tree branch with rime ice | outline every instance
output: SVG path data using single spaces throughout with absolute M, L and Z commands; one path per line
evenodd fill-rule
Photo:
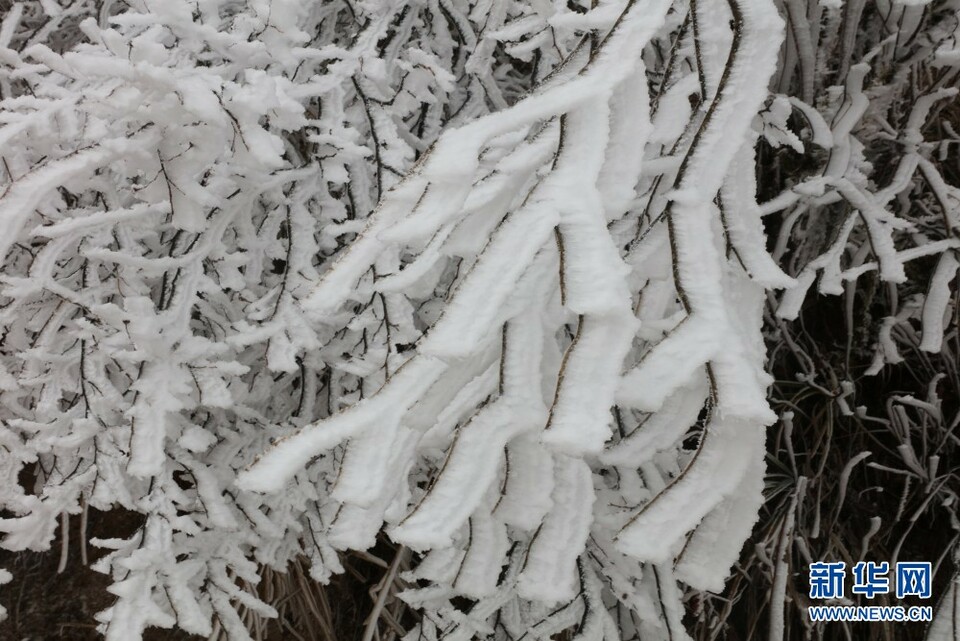
M 44 550 L 89 508 L 131 510 L 141 522 L 129 538 L 92 541 L 107 552 L 94 566 L 112 577 L 115 603 L 98 616 L 108 640 L 140 639 L 147 627 L 172 627 L 216 639 L 249 639 L 254 624 L 281 614 L 257 582 L 291 567 L 322 583 L 379 543 L 396 548 L 363 631 L 366 638 L 401 634 L 384 595 L 402 599 L 416 616 L 407 638 L 548 639 L 564 630 L 584 639 L 685 640 L 684 614 L 694 599 L 723 621 L 707 592 L 721 592 L 763 504 L 765 429 L 778 418 L 768 406 L 767 350 L 789 350 L 807 369 L 804 379 L 847 403 L 852 381 L 824 382 L 787 321 L 799 315 L 810 290 L 847 297 L 849 328 L 857 283 L 883 282 L 887 310 L 870 341 L 875 375 L 907 346 L 948 356 L 954 350 L 959 196 L 950 159 L 959 139 L 946 117 L 958 77 L 956 0 L 925 7 L 876 1 L 879 9 L 763 0 L 618 0 L 522 3 L 497 0 L 111 2 L 28 0 L 12 3 L 0 22 L 0 256 L 0 457 L 3 548 Z M 920 287 L 911 265 L 936 263 Z M 777 540 L 776 562 L 789 558 L 788 542 Z

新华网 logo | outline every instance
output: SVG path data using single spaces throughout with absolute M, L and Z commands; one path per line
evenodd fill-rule
M 892 578 L 890 564 L 886 562 L 860 561 L 851 567 L 853 581 L 850 587 L 850 595 L 869 599 L 894 592 L 897 599 L 912 597 L 928 600 L 931 596 L 932 567 L 930 562 L 897 562 Z M 930 621 L 932 617 L 932 606 L 914 606 L 909 608 L 899 605 L 880 606 L 810 605 L 807 610 L 812 621 L 895 621 L 899 622 L 916 621 Z M 830 600 L 843 600 L 845 596 L 845 584 L 847 576 L 847 567 L 845 562 L 817 562 L 809 564 L 809 595 L 811 599 Z
M 846 564 L 842 562 L 816 562 L 809 565 L 810 599 L 838 599 L 845 597 Z M 890 565 L 886 562 L 861 561 L 852 566 L 853 582 L 849 593 L 871 599 L 880 594 L 889 594 L 891 590 Z M 900 599 L 910 596 L 926 599 L 931 597 L 931 582 L 932 568 L 930 562 L 896 562 L 894 582 L 896 598 Z

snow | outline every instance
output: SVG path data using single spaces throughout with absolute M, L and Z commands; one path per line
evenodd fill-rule
M 936 608 L 934 618 L 927 631 L 927 641 L 957 641 L 957 620 L 960 615 L 960 603 L 958 603 L 958 578 L 955 574 L 951 579 Z
M 763 445 L 762 428 L 748 421 L 716 417 L 707 424 L 697 453 L 691 464 L 679 477 L 647 504 L 616 536 L 617 547 L 635 558 L 654 563 L 668 561 L 685 534 L 698 525 L 723 500 L 732 496 L 747 472 L 750 459 L 756 456 Z
M 540 368 L 539 349 L 542 343 L 536 316 L 529 314 L 510 323 L 503 340 L 501 396 L 481 409 L 459 428 L 436 479 L 416 508 L 390 531 L 392 538 L 416 550 L 449 546 L 452 536 L 476 510 L 497 476 L 507 443 L 522 434 L 532 432 L 543 425 L 547 413 L 540 397 Z
M 742 261 L 752 280 L 770 289 L 790 288 L 796 281 L 785 274 L 766 250 L 761 211 L 756 201 L 755 152 L 755 140 L 748 140 L 741 147 L 731 164 L 731 168 L 721 192 L 724 205 L 723 212 L 727 232 L 731 245 L 736 249 L 738 258 Z M 734 205 L 727 208 L 726 203 Z
M 532 436 L 524 435 L 511 440 L 505 452 L 505 474 L 504 485 L 501 497 L 495 509 L 497 515 L 506 524 L 528 532 L 536 530 L 554 503 L 552 497 L 554 484 L 553 465 L 554 457 L 537 443 Z
M 278 492 L 294 474 L 316 456 L 349 438 L 360 435 L 378 423 L 387 408 L 395 408 L 399 402 L 404 409 L 411 407 L 445 370 L 442 362 L 428 357 L 417 357 L 408 362 L 373 396 L 330 418 L 307 426 L 298 433 L 277 442 L 250 467 L 238 476 L 237 485 L 244 489 L 265 492 Z
M 101 147 L 92 147 L 59 159 L 53 159 L 25 176 L 21 176 L 0 193 L 0 219 L 4 220 L 5 232 L 0 242 L 0 257 L 6 256 L 20 231 L 31 214 L 56 187 L 81 175 L 89 175 L 114 158 L 114 153 Z
M 539 424 L 539 414 L 529 412 L 521 413 L 521 409 L 497 402 L 484 408 L 460 429 L 438 479 L 415 510 L 390 532 L 393 538 L 416 550 L 449 545 L 451 536 L 466 520 L 476 508 L 495 476 L 505 443 L 515 435 L 534 428 Z
M 496 593 L 502 567 L 505 563 L 510 544 L 506 528 L 503 523 L 494 518 L 488 513 L 481 512 L 472 517 L 469 522 L 469 545 L 453 582 L 454 588 L 460 593 L 468 597 L 477 599 L 490 596 Z
M 407 638 L 469 638 L 689 639 L 684 620 L 704 626 L 710 611 L 687 612 L 723 590 L 762 507 L 766 427 L 775 421 L 768 398 L 767 347 L 789 347 L 806 371 L 801 382 L 864 419 L 853 381 L 824 382 L 789 325 L 812 295 L 845 295 L 850 326 L 867 279 L 884 310 L 869 337 L 875 357 L 867 375 L 908 357 L 908 347 L 949 356 L 955 311 L 960 191 L 947 180 L 957 134 L 941 114 L 950 103 L 954 28 L 901 1 L 859 33 L 862 2 L 840 15 L 832 3 L 703 0 L 691 8 L 669 0 L 352 2 L 306 8 L 297 1 L 132 3 L 95 14 L 92 3 L 14 2 L 0 24 L 0 218 L 3 222 L 0 384 L 2 545 L 7 550 L 48 549 L 72 514 L 120 506 L 142 515 L 144 527 L 128 538 L 98 541 L 116 601 L 98 617 L 108 639 L 139 640 L 150 625 L 245 640 L 275 609 L 255 586 L 263 567 L 281 570 L 293 559 L 309 559 L 311 578 L 324 582 L 345 568 L 337 554 L 397 547 L 363 636 L 381 638 L 399 577 L 409 585 L 400 597 L 424 614 Z M 767 560 L 775 572 L 769 637 L 783 637 L 791 520 Z M 898 450 L 910 473 L 933 479 L 941 459 L 906 441 Z M 934 380 L 928 401 L 897 397 L 897 408 L 944 422 Z M 884 34 L 911 33 L 909 57 Z M 16 481 L 35 466 L 39 471 L 30 489 Z M 841 503 L 853 467 L 841 471 Z M 916 72 L 897 73 L 895 57 Z M 785 47 L 784 17 L 794 29 Z
M 712 359 L 721 347 L 714 334 L 715 325 L 708 320 L 689 316 L 672 332 L 643 357 L 639 365 L 624 375 L 616 397 L 619 404 L 645 411 L 652 412 L 659 410 L 667 398 L 695 376 L 696 372 L 701 371 L 704 364 Z
M 570 455 L 580 455 L 599 452 L 610 435 L 612 419 L 610 409 L 614 402 L 623 362 L 631 345 L 638 324 L 628 306 L 617 314 L 582 317 L 576 337 L 565 355 L 556 394 L 542 440 L 558 451 Z
M 0 585 L 4 585 L 12 582 L 13 576 L 8 570 L 0 568 Z M 0 605 L 0 623 L 8 617 L 8 612 L 6 608 Z
M 533 203 L 511 215 L 502 223 L 472 269 L 454 293 L 441 318 L 434 326 L 420 345 L 422 353 L 445 358 L 463 357 L 476 350 L 483 341 L 489 338 L 491 326 L 527 268 L 548 238 L 552 237 L 554 227 L 558 221 L 557 215 L 542 203 Z
M 735 489 L 710 512 L 693 532 L 676 565 L 676 575 L 679 580 L 697 589 L 718 593 L 723 591 L 725 582 L 741 554 L 741 542 L 748 539 L 760 516 L 763 499 L 765 464 L 763 450 L 752 452 L 752 459 Z
M 651 459 L 655 454 L 671 447 L 693 426 L 702 410 L 708 393 L 706 377 L 702 375 L 693 377 L 691 385 L 682 387 L 666 398 L 660 410 L 646 418 L 635 431 L 603 452 L 602 459 L 607 465 L 639 465 Z
M 943 340 L 945 319 L 949 314 L 949 307 L 951 303 L 951 296 L 950 283 L 954 278 L 960 265 L 953 252 L 948 252 L 942 254 L 930 282 L 927 294 L 924 300 L 922 316 L 922 339 L 920 345 L 920 349 L 930 352 L 940 352 Z
M 553 505 L 531 543 L 525 566 L 518 579 L 518 592 L 522 598 L 540 601 L 549 605 L 571 600 L 575 594 L 577 582 L 576 560 L 584 549 L 591 522 L 592 512 L 590 508 L 594 500 L 591 472 L 587 464 L 580 459 L 558 455 L 554 463 L 554 489 L 552 495 Z

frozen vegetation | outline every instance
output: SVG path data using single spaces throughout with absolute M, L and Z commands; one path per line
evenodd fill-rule
M 898 428 L 901 463 L 929 506 L 955 505 L 957 483 L 942 447 L 953 447 L 957 397 L 941 398 L 938 380 L 956 391 L 958 251 L 960 247 L 960 0 L 23 0 L 0 0 L 0 531 L 5 551 L 76 550 L 65 526 L 95 510 L 136 512 L 142 523 L 131 536 L 90 540 L 115 598 L 96 618 L 107 641 L 139 641 L 148 627 L 174 628 L 213 639 L 256 640 L 278 606 L 256 587 L 263 573 L 303 561 L 317 583 L 343 571 L 343 555 L 388 549 L 378 597 L 358 638 L 541 640 L 674 641 L 729 638 L 722 594 L 762 514 L 756 546 L 771 585 L 757 638 L 779 641 L 805 633 L 784 621 L 788 586 L 811 559 L 807 506 L 841 495 L 869 453 L 833 463 L 838 483 L 818 483 L 794 467 L 786 490 L 764 479 L 779 449 L 811 446 L 815 433 L 788 402 L 771 407 L 769 362 L 788 353 L 798 382 L 821 394 L 836 415 Z M 927 397 L 889 396 L 890 417 L 877 418 L 857 399 L 856 384 L 911 358 L 932 370 Z M 840 302 L 847 344 L 811 346 L 798 337 L 795 320 L 822 295 Z M 869 356 L 867 366 L 837 371 L 816 350 Z M 952 607 L 942 609 L 931 639 L 957 640 Z M 939 584 L 951 601 L 951 551 L 937 550 Z M 910 442 L 919 422 L 939 428 L 940 447 Z M 879 300 L 860 336 L 865 292 Z M 403 602 L 407 615 L 398 622 L 385 600 Z

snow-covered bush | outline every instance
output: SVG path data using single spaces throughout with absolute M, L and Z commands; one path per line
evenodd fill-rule
M 586 639 L 685 639 L 684 600 L 696 591 L 721 591 L 762 504 L 766 428 L 777 418 L 766 402 L 764 311 L 789 347 L 788 326 L 814 282 L 823 294 L 849 293 L 875 271 L 892 296 L 892 310 L 876 338 L 876 371 L 897 358 L 898 333 L 917 318 L 927 352 L 943 349 L 957 259 L 960 191 L 943 176 L 960 140 L 946 123 L 927 141 L 928 124 L 957 95 L 956 1 L 874 5 L 761 0 L 518 2 L 503 0 L 132 0 L 128 2 L 9 2 L 0 27 L 0 251 L 3 261 L 0 319 L 0 453 L 3 548 L 46 550 L 72 514 L 120 507 L 144 516 L 131 538 L 94 541 L 109 552 L 96 566 L 113 577 L 116 603 L 99 617 L 108 640 L 138 639 L 149 625 L 247 640 L 250 618 L 276 614 L 254 589 L 261 573 L 305 557 L 317 582 L 341 571 L 340 554 L 388 540 L 399 546 L 379 594 L 403 582 L 402 599 L 420 614 L 410 638 L 548 638 L 567 629 Z M 936 256 L 939 263 L 928 283 L 907 279 L 910 261 Z M 382 597 L 364 633 L 377 633 Z

